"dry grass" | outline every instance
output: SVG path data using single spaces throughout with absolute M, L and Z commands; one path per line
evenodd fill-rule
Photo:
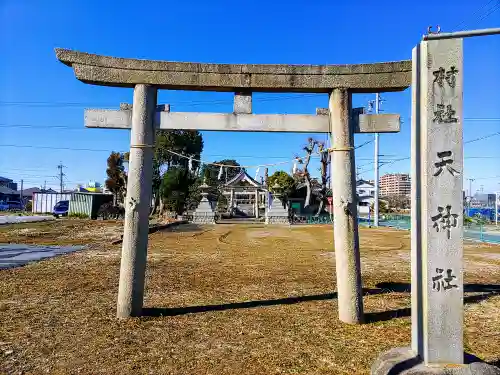
M 56 374 L 367 374 L 374 358 L 382 351 L 392 347 L 408 345 L 410 340 L 409 293 L 400 290 L 409 280 L 409 232 L 386 229 L 361 229 L 365 313 L 372 323 L 356 326 L 341 324 L 338 320 L 335 293 L 335 260 L 332 251 L 332 229 L 328 226 L 304 227 L 226 226 L 204 227 L 182 226 L 170 232 L 160 232 L 150 235 L 145 305 L 153 316 L 120 321 L 115 319 L 115 307 L 118 282 L 120 246 L 111 246 L 106 243 L 120 235 L 120 224 L 70 220 L 53 223 L 33 224 L 0 229 L 0 242 L 90 244 L 89 250 L 43 261 L 25 267 L 0 272 L 0 369 L 7 373 Z M 500 356 L 500 295 L 489 295 L 483 301 L 465 305 L 465 341 L 467 350 L 490 362 L 498 361 Z M 500 246 L 471 244 L 466 245 L 466 284 L 500 284 L 499 260 Z

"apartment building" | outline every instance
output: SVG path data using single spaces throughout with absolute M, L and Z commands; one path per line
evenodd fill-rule
M 395 174 L 386 174 L 381 176 L 379 184 L 380 190 L 380 196 L 392 196 L 396 195 L 403 196 L 409 196 L 411 193 L 411 179 L 409 174 L 393 173 Z

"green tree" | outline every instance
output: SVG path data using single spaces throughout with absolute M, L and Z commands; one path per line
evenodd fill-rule
M 225 159 L 223 160 L 212 162 L 215 164 L 229 165 L 235 167 L 223 167 L 222 176 L 220 180 L 218 178 L 220 171 L 220 166 L 216 165 L 207 165 L 203 166 L 201 175 L 205 178 L 208 185 L 212 186 L 216 186 L 226 183 L 226 177 L 228 182 L 235 177 L 240 173 L 242 169 L 237 161 L 233 159 Z
M 384 213 L 388 213 L 389 211 L 387 201 L 380 199 L 379 200 L 379 214 Z M 370 207 L 370 211 L 373 215 L 374 211 L 374 203 L 371 203 Z
M 233 159 L 226 159 L 222 160 L 213 162 L 214 164 L 229 165 L 235 167 L 223 167 L 221 179 L 218 178 L 220 171 L 220 166 L 216 165 L 204 165 L 201 172 L 202 177 L 210 187 L 208 190 L 209 196 L 210 201 L 219 201 L 221 197 L 222 193 L 222 188 L 226 181 L 226 174 L 227 176 L 227 181 L 229 181 L 235 177 L 240 173 L 242 169 L 237 161 Z
M 163 175 L 160 187 L 160 194 L 165 206 L 168 210 L 176 213 L 180 215 L 186 210 L 190 197 L 196 194 L 191 187 L 196 184 L 197 177 L 192 176 L 186 168 L 174 166 L 176 167 L 170 167 Z
M 285 201 L 295 192 L 296 186 L 296 182 L 293 177 L 284 171 L 276 171 L 275 173 L 268 177 L 268 187 L 271 192 L 275 194 L 274 187 L 277 184 L 280 188 L 280 192 L 282 195 L 282 200 Z
M 193 159 L 199 159 L 200 155 L 203 150 L 203 139 L 201 133 L 198 131 L 184 130 L 158 130 L 156 135 L 155 144 L 155 152 L 154 156 L 160 167 L 166 166 L 167 169 L 172 166 L 181 166 L 187 169 L 188 165 L 188 159 L 179 155 L 189 155 L 193 157 Z M 193 169 L 197 169 L 199 163 L 193 160 Z
M 124 154 L 117 152 L 112 152 L 107 160 L 107 166 L 106 173 L 108 177 L 105 182 L 106 187 L 111 191 L 114 197 L 114 202 L 115 206 L 118 202 L 121 202 L 125 192 L 126 186 L 126 175 L 124 169 Z
M 160 130 L 156 132 L 155 145 L 155 149 L 153 165 L 153 182 L 152 187 L 154 202 L 153 214 L 160 210 L 160 214 L 163 213 L 163 204 L 167 198 L 163 192 L 170 191 L 171 184 L 169 181 L 166 191 L 163 186 L 165 180 L 170 181 L 173 175 L 184 179 L 181 185 L 186 186 L 196 181 L 195 175 L 200 166 L 198 161 L 203 150 L 203 139 L 201 133 L 197 131 L 183 130 Z M 195 194 L 196 188 L 188 191 L 187 195 L 183 201 L 185 204 L 189 202 L 189 194 Z M 189 173 L 189 159 L 184 156 L 192 156 L 192 171 Z M 166 173 L 172 168 L 176 168 L 175 172 L 173 171 L 170 177 L 164 178 Z M 182 174 L 176 170 L 179 168 L 186 172 Z M 179 194 L 177 192 L 172 194 Z

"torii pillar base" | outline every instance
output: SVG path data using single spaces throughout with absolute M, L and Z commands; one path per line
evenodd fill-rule
M 451 364 L 425 365 L 419 356 L 410 348 L 395 348 L 381 354 L 374 363 L 371 369 L 371 375 L 387 375 L 391 374 L 406 375 L 500 375 L 500 368 L 482 362 L 477 358 L 464 352 L 464 365 Z

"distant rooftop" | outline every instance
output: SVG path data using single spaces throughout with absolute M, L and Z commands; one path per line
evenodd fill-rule
M 0 176 L 0 182 L 13 182 L 13 180 L 11 179 Z
M 0 186 L 0 194 L 11 195 L 19 194 L 17 192 L 17 191 L 4 186 Z
M 366 180 L 361 179 L 356 182 L 356 186 L 360 186 L 365 184 L 369 185 L 373 187 L 374 185 L 375 184 L 367 180 Z

